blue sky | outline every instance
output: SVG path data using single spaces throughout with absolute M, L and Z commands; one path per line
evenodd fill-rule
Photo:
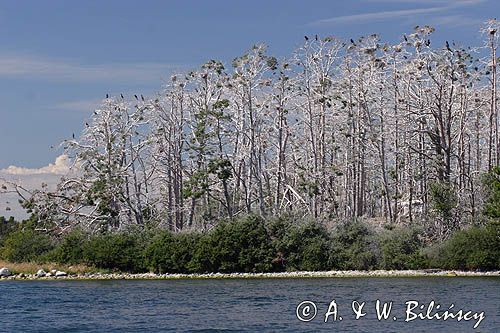
M 131 95 L 139 93 L 150 95 L 161 88 L 164 81 L 174 72 L 194 68 L 209 59 L 219 59 L 227 63 L 255 43 L 262 42 L 268 45 L 271 54 L 280 57 L 289 55 L 303 40 L 304 35 L 334 35 L 348 39 L 377 32 L 387 41 L 397 41 L 403 33 L 412 31 L 413 26 L 429 24 L 437 28 L 433 43 L 442 43 L 445 39 L 459 41 L 466 45 L 482 45 L 479 29 L 481 22 L 500 12 L 500 2 L 496 0 L 384 0 L 318 1 L 124 1 L 0 1 L 0 172 L 11 165 L 29 168 L 40 168 L 53 162 L 62 151 L 49 148 L 81 130 L 82 124 L 106 93 Z

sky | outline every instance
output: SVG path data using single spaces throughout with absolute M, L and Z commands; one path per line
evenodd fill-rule
M 479 45 L 483 43 L 479 32 L 482 22 L 500 13 L 500 0 L 381 0 L 235 1 L 175 1 L 126 1 L 80 1 L 54 0 L 46 1 L 0 0 L 0 178 L 38 180 L 60 174 L 65 167 L 66 160 L 58 158 L 63 152 L 57 147 L 61 141 L 81 132 L 84 123 L 106 94 L 132 96 L 137 93 L 150 96 L 159 91 L 172 74 L 193 69 L 211 59 L 218 59 L 227 64 L 257 42 L 269 45 L 269 53 L 278 57 L 287 56 L 304 41 L 304 35 L 335 36 L 348 39 L 376 33 L 389 42 L 397 42 L 404 33 L 412 32 L 414 25 L 430 25 L 436 28 L 432 43 L 444 43 L 445 39 L 467 45 Z

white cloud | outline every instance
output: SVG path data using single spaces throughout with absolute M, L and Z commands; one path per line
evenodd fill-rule
M 70 171 L 70 161 L 67 155 L 62 155 L 57 157 L 54 163 L 38 168 L 27 168 L 15 166 L 10 166 L 4 169 L 0 169 L 0 185 L 6 184 L 8 189 L 12 189 L 8 183 L 13 182 L 28 190 L 32 190 L 40 188 L 44 183 L 49 190 L 55 188 L 61 177 Z M 17 219 L 23 219 L 28 217 L 26 213 L 18 202 L 19 198 L 16 193 L 0 193 L 0 216 L 13 216 Z
M 425 3 L 440 4 L 449 2 L 454 0 L 364 0 L 365 2 L 378 3 Z
M 429 15 L 448 11 L 462 7 L 475 5 L 485 1 L 486 0 L 458 0 L 456 1 L 426 1 L 427 3 L 431 3 L 437 5 L 432 7 L 411 9 L 407 9 L 383 11 L 365 13 L 341 16 L 318 20 L 310 23 L 309 25 L 319 26 L 340 24 L 359 23 L 363 23 L 377 21 L 383 21 L 391 19 L 412 18 L 419 15 Z M 390 2 L 405 3 L 423 3 L 421 2 L 406 0 L 389 0 Z M 383 0 L 380 0 L 377 2 L 387 2 Z
M 416 9 L 404 10 L 384 11 L 360 14 L 341 16 L 325 19 L 319 20 L 310 24 L 315 25 L 327 25 L 334 24 L 362 22 L 375 21 L 383 21 L 387 19 L 410 17 L 419 14 L 426 14 L 438 12 L 443 11 L 444 7 L 434 7 L 430 8 Z
M 53 165 L 51 162 L 49 165 L 39 168 L 27 168 L 15 166 L 10 166 L 5 169 L 0 169 L 0 174 L 13 175 L 31 175 L 48 174 L 63 175 L 69 173 L 70 163 L 68 156 L 63 154 L 57 157 Z
M 479 3 L 489 1 L 487 0 L 364 0 L 365 2 L 380 3 L 400 3 L 404 4 L 413 3 L 422 4 L 424 3 L 440 5 L 454 6 L 458 5 L 458 6 L 478 4 Z
M 18 55 L 0 55 L 0 77 L 17 77 L 40 78 L 62 81 L 97 81 L 128 82 L 132 81 L 137 82 L 147 82 L 158 81 L 167 74 L 175 70 L 182 69 L 186 65 L 177 65 L 158 63 L 147 63 L 109 64 L 87 65 L 61 59 L 48 59 Z
M 87 100 L 82 100 L 63 102 L 56 105 L 55 108 L 58 109 L 68 111 L 79 111 L 90 112 L 91 110 L 95 110 L 102 102 L 102 100 L 98 99 L 91 99 Z
M 480 27 L 484 21 L 480 19 L 475 19 L 461 15 L 444 15 L 442 16 L 438 16 L 431 18 L 426 21 L 426 24 L 437 27 L 442 26 L 446 26 L 450 28 L 462 27 L 467 26 L 473 26 Z

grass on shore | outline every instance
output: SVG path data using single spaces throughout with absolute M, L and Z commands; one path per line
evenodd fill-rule
M 94 273 L 98 271 L 95 267 L 89 266 L 82 264 L 70 265 L 51 263 L 45 263 L 41 264 L 30 262 L 16 263 L 0 260 L 0 268 L 5 267 L 9 268 L 13 274 L 18 274 L 22 273 L 27 274 L 35 274 L 39 269 L 43 269 L 44 271 L 48 272 L 54 269 L 65 272 L 69 274 L 77 274 Z

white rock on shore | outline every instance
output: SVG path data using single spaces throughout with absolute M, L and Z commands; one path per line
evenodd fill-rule
M 55 276 L 58 277 L 66 277 L 68 274 L 66 272 L 60 271 L 56 271 Z
M 35 277 L 45 277 L 47 273 L 42 269 L 39 269 L 35 275 L 37 276 Z
M 0 269 L 0 277 L 7 277 L 13 274 L 11 272 L 8 268 L 4 267 Z
M 46 273 L 42 270 L 38 270 L 37 274 L 22 276 L 24 274 L 14 275 L 6 268 L 2 268 L 0 272 L 8 273 L 10 275 L 2 275 L 7 278 L 1 280 L 22 279 L 35 279 L 40 277 L 51 278 L 55 279 L 60 278 L 76 280 L 113 280 L 124 279 L 128 280 L 141 279 L 222 279 L 230 278 L 243 279 L 278 278 L 323 278 L 327 277 L 331 278 L 354 277 L 366 278 L 373 277 L 434 277 L 438 276 L 447 277 L 474 277 L 491 276 L 500 277 L 500 271 L 477 272 L 465 271 L 446 271 L 437 269 L 425 270 L 389 271 L 382 270 L 372 271 L 331 271 L 309 272 L 305 271 L 297 272 L 261 273 L 226 273 L 186 274 L 165 274 L 143 273 L 138 274 L 122 273 L 102 273 L 98 272 L 92 273 L 75 274 L 69 275 L 65 272 L 55 270 L 55 273 L 47 272 L 44 276 L 38 273 Z

